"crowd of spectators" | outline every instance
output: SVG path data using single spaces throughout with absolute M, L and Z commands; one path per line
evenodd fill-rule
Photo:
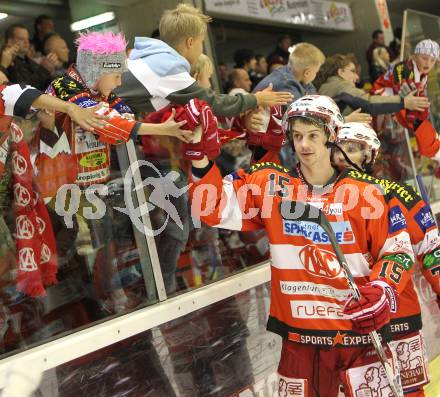
M 26 83 L 44 91 L 53 79 L 63 74 L 69 62 L 69 57 L 70 49 L 63 37 L 54 30 L 55 25 L 52 19 L 45 15 L 40 15 L 35 22 L 35 31 L 33 39 L 31 41 L 29 31 L 24 25 L 18 24 L 11 25 L 4 31 L 4 39 L 0 54 L 0 69 L 2 80 L 14 83 Z
M 274 83 L 278 85 L 274 90 L 281 90 L 280 81 L 284 78 L 283 89 L 291 83 L 287 82 L 292 80 L 292 71 L 295 65 L 288 65 L 291 52 L 294 48 L 294 44 L 289 35 L 281 35 L 278 40 L 275 49 L 266 56 L 262 54 L 258 54 L 249 48 L 243 48 L 236 50 L 233 56 L 233 63 L 229 60 L 223 60 L 216 65 L 220 84 L 220 88 L 223 93 L 234 94 L 260 90 L 270 83 Z M 353 68 L 354 83 L 357 88 L 366 88 L 365 93 L 377 78 L 387 72 L 397 61 L 400 55 L 400 46 L 402 30 L 399 26 L 394 31 L 394 39 L 386 46 L 383 30 L 375 30 L 372 34 L 372 42 L 366 50 L 366 57 L 369 78 L 362 79 L 360 63 L 353 54 L 343 54 L 352 60 Z M 319 79 L 314 82 L 314 86 L 323 84 Z M 232 69 L 228 68 L 228 63 L 234 65 Z M 350 74 L 350 68 L 343 70 Z M 296 94 L 295 89 L 292 94 Z

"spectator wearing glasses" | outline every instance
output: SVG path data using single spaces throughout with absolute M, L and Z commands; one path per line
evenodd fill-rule
M 411 109 L 417 109 L 426 105 L 426 98 L 415 97 L 413 91 L 404 97 L 399 95 L 387 96 L 381 96 L 371 95 L 363 90 L 356 87 L 355 84 L 359 77 L 357 73 L 355 65 L 350 57 L 341 54 L 337 54 L 327 58 L 325 62 L 322 66 L 314 83 L 317 88 L 320 95 L 326 95 L 332 97 L 338 105 L 343 115 L 347 115 L 355 110 L 363 111 L 362 116 L 358 113 L 351 114 L 345 118 L 347 122 L 370 122 L 371 118 L 364 114 L 374 115 L 394 113 L 399 112 L 402 108 Z

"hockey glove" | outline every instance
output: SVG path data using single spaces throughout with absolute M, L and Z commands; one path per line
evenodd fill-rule
M 345 303 L 343 312 L 352 322 L 354 331 L 362 334 L 366 334 L 379 329 L 386 325 L 390 320 L 390 314 L 397 310 L 397 296 L 393 288 L 383 281 L 379 280 L 375 280 L 359 288 L 361 295 L 360 302 L 351 297 Z
M 185 128 L 195 132 L 191 138 L 191 143 L 183 143 L 183 158 L 189 160 L 198 160 L 207 155 L 209 159 L 213 159 L 220 154 L 220 142 L 219 138 L 217 120 L 208 104 L 203 101 L 196 99 L 192 99 L 185 106 L 177 105 L 170 105 L 156 112 L 149 114 L 144 121 L 152 123 L 160 123 L 166 121 L 172 113 L 173 107 L 176 113 L 174 118 L 175 122 L 186 121 Z
M 422 122 L 416 122 L 416 126 L 417 128 L 415 134 L 419 152 L 422 155 L 431 158 L 435 160 L 440 161 L 440 142 L 437 133 L 429 120 L 425 120 Z
M 216 158 L 220 153 L 220 143 L 216 118 L 213 114 L 210 107 L 204 102 L 196 100 L 191 100 L 188 104 L 184 106 L 186 112 L 190 111 L 194 115 L 198 118 L 197 128 L 194 128 L 194 135 L 192 143 L 183 143 L 183 158 L 189 160 L 197 160 L 202 159 L 205 155 L 210 159 Z M 179 118 L 176 113 L 175 121 L 187 120 L 187 118 Z M 190 123 L 189 125 L 188 124 L 189 129 L 193 129 Z
M 285 134 L 283 133 L 281 125 L 282 121 L 282 113 L 281 106 L 272 106 L 272 107 L 261 110 L 260 114 L 263 116 L 263 125 L 260 131 L 247 130 L 248 135 L 247 138 L 247 142 L 249 146 L 258 146 L 270 151 L 279 151 L 285 142 Z

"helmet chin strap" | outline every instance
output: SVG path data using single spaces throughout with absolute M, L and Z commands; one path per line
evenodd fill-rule
M 362 164 L 362 168 L 363 167 L 365 173 L 370 174 L 373 172 L 373 162 L 370 161 L 368 164 L 366 161 L 366 159 L 365 158 Z
M 327 142 L 327 145 L 331 145 L 329 147 L 337 148 L 342 154 L 346 162 L 348 163 L 354 168 L 358 171 L 364 173 L 369 171 L 366 171 L 366 167 L 363 169 L 353 162 L 351 160 L 342 148 L 334 142 Z M 365 159 L 362 164 L 364 168 L 365 161 Z

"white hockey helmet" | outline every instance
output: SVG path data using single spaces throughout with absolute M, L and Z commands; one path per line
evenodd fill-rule
M 344 124 L 344 120 L 337 105 L 332 98 L 322 95 L 306 95 L 295 101 L 290 105 L 283 116 L 282 127 L 287 136 L 289 136 L 289 122 L 291 118 L 301 117 L 319 121 L 323 123 L 329 136 L 335 139 L 338 131 Z
M 341 129 L 337 132 L 336 144 L 341 143 L 345 141 L 351 141 L 360 142 L 366 144 L 371 151 L 372 157 L 370 163 L 374 164 L 380 149 L 381 144 L 374 129 L 367 124 L 362 123 L 358 122 L 350 122 L 344 124 Z

